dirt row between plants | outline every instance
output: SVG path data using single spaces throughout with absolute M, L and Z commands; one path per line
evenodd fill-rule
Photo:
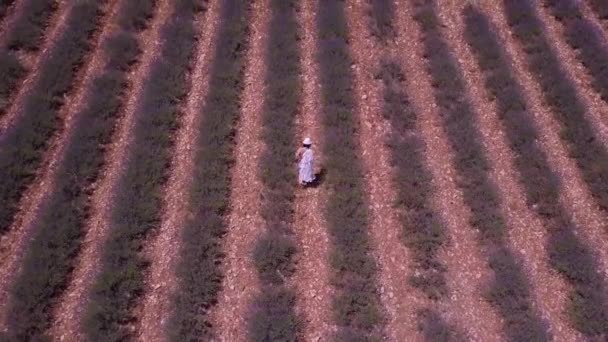
M 591 9 L 589 4 L 585 1 L 579 1 L 578 5 L 584 17 L 594 26 L 599 36 L 603 36 L 605 46 L 607 44 L 608 34 L 608 21 L 603 20 L 598 17 L 595 11 Z M 584 80 L 588 82 L 584 83 L 592 89 L 590 81 L 591 77 L 587 71 L 585 75 L 586 77 Z M 604 124 L 608 124 L 608 113 L 604 112 L 601 116 Z
M 6 113 L 0 119 L 0 142 L 6 130 L 20 119 L 16 116 L 22 111 L 25 100 L 39 78 L 39 71 L 41 66 L 44 65 L 49 58 L 49 52 L 57 40 L 64 32 L 68 16 L 73 8 L 73 4 L 68 1 L 63 1 L 58 4 L 59 8 L 53 13 L 45 30 L 45 33 L 41 43 L 41 48 L 34 53 L 20 52 L 18 54 L 20 61 L 25 64 L 29 71 L 27 75 L 17 85 L 18 91 L 13 93 L 13 99 L 9 107 L 6 108 Z M 8 37 L 0 36 L 0 44 L 4 45 L 5 41 Z
M 589 1 L 580 1 L 579 4 L 584 14 L 588 19 L 593 20 L 602 31 L 605 36 L 608 32 L 608 20 L 605 18 L 602 19 L 599 12 L 599 7 L 597 12 Z
M 575 82 L 581 101 L 590 109 L 586 112 L 590 115 L 587 119 L 592 123 L 596 131 L 597 137 L 602 141 L 603 145 L 608 147 L 608 105 L 601 98 L 600 94 L 596 92 L 591 84 L 591 76 L 587 73 L 587 69 L 578 61 L 576 57 L 577 51 L 572 50 L 565 40 L 565 30 L 562 24 L 556 20 L 543 5 L 539 3 L 538 10 L 539 16 L 544 23 L 546 35 L 553 44 L 563 64 L 568 66 L 565 70 L 569 78 Z
M 33 236 L 33 230 L 37 216 L 49 195 L 54 189 L 54 180 L 58 166 L 61 164 L 66 148 L 66 144 L 73 132 L 73 127 L 75 120 L 75 115 L 82 106 L 87 89 L 86 85 L 92 80 L 102 61 L 102 57 L 98 52 L 102 39 L 109 33 L 110 25 L 103 17 L 100 21 L 100 27 L 93 37 L 90 52 L 72 84 L 72 92 L 66 96 L 66 102 L 58 116 L 62 121 L 61 126 L 52 138 L 39 169 L 37 177 L 25 192 L 21 199 L 19 212 L 7 234 L 1 238 L 0 256 L 3 261 L 0 271 L 0 302 L 7 303 L 9 288 L 19 272 L 22 260 L 26 252 L 28 243 Z M 110 0 L 103 10 L 105 19 L 112 15 L 118 0 Z M 3 311 L 0 315 L 0 331 L 6 329 L 5 315 Z M 66 9 L 62 16 L 60 27 L 63 26 L 70 11 Z M 57 28 L 51 41 L 60 35 L 61 29 Z M 27 91 L 23 93 L 23 102 L 27 95 Z
M 128 101 L 119 114 L 112 144 L 107 147 L 107 163 L 95 187 L 95 191 L 91 197 L 91 212 L 89 220 L 85 227 L 86 235 L 83 241 L 80 259 L 74 271 L 69 285 L 58 308 L 56 321 L 53 335 L 58 338 L 64 335 L 66 339 L 83 339 L 83 333 L 80 329 L 88 293 L 99 271 L 99 259 L 109 230 L 109 218 L 115 187 L 120 176 L 124 171 L 132 141 L 132 133 L 135 123 L 138 119 L 133 115 L 149 73 L 150 67 L 161 44 L 159 40 L 159 30 L 161 26 L 169 17 L 171 5 L 169 1 L 159 1 L 151 24 L 140 36 L 139 40 L 143 55 L 135 71 L 128 76 L 131 87 L 127 93 Z
M 457 185 L 452 158 L 454 153 L 443 130 L 421 46 L 420 29 L 413 17 L 412 2 L 401 0 L 395 14 L 398 36 L 386 47 L 373 40 L 366 24 L 369 2 L 360 0 L 346 4 L 358 122 L 360 154 L 366 170 L 365 182 L 370 201 L 370 229 L 375 257 L 378 261 L 381 298 L 387 313 L 386 337 L 391 340 L 410 338 L 422 339 L 416 310 L 434 307 L 449 324 L 463 330 L 472 340 L 484 340 L 503 335 L 503 321 L 482 296 L 492 276 L 469 222 L 470 212 Z M 258 161 L 264 144 L 260 138 L 268 30 L 270 0 L 259 0 L 254 4 L 242 106 L 242 118 L 238 124 L 228 233 L 224 238 L 226 247 L 225 276 L 214 319 L 219 340 L 247 340 L 248 309 L 259 287 L 251 251 L 265 226 L 260 214 L 259 197 L 262 187 Z M 532 283 L 533 302 L 557 340 L 577 340 L 583 338 L 569 323 L 565 311 L 570 286 L 549 266 L 546 247 L 547 233 L 540 218 L 528 207 L 509 144 L 493 101 L 489 100 L 480 69 L 464 38 L 463 3 L 451 2 L 439 10 L 444 27 L 443 33 L 463 72 L 485 150 L 491 162 L 490 180 L 497 185 L 510 232 L 509 244 L 524 263 L 527 277 Z M 425 157 L 434 182 L 434 205 L 444 219 L 451 240 L 440 255 L 446 266 L 450 300 L 432 302 L 406 282 L 412 257 L 400 241 L 402 226 L 397 217 L 394 175 L 385 141 L 392 128 L 382 116 L 382 90 L 376 76 L 383 55 L 400 61 L 406 75 L 407 92 L 420 115 L 418 126 L 426 145 Z M 166 337 L 166 323 L 176 287 L 175 269 L 179 256 L 182 221 L 188 216 L 186 190 L 190 184 L 201 109 L 208 90 L 209 67 L 214 53 L 220 3 L 213 1 L 198 28 L 203 32 L 191 78 L 193 85 L 182 117 L 165 198 L 162 226 L 146 250 L 152 262 L 137 325 L 139 341 L 160 340 Z M 112 145 L 108 149 L 107 164 L 91 198 L 93 208 L 77 269 L 57 311 L 52 336 L 60 341 L 81 338 L 80 323 L 89 290 L 98 272 L 99 256 L 105 243 L 114 190 L 129 156 L 130 137 L 136 118 L 133 114 L 160 43 L 158 37 L 159 26 L 169 18 L 170 1 L 162 0 L 150 27 L 141 36 L 143 57 L 130 77 L 129 99 L 120 116 Z M 603 273 L 608 272 L 606 218 L 591 196 L 577 166 L 559 135 L 560 127 L 543 98 L 541 88 L 527 69 L 527 58 L 510 33 L 502 7 L 484 0 L 480 6 L 492 17 L 514 65 L 517 80 L 523 84 L 540 132 L 540 142 L 554 168 L 563 180 L 560 199 L 578 226 L 586 228 L 576 233 L 597 252 Z M 331 313 L 333 290 L 329 280 L 329 243 L 324 215 L 328 188 L 321 186 L 295 192 L 295 234 L 300 247 L 296 272 L 290 281 L 296 286 L 298 316 L 305 318 L 304 339 L 313 341 L 330 339 L 337 330 Z M 21 201 L 23 205 L 9 233 L 0 242 L 0 254 L 3 258 L 0 276 L 0 302 L 4 302 L 10 281 L 17 271 L 38 212 L 53 189 L 54 173 L 66 148 L 75 114 L 81 109 L 87 83 L 96 75 L 103 57 L 96 49 L 113 25 L 107 20 L 87 60 L 59 117 L 64 121 L 42 162 L 42 171 Z M 299 138 L 311 137 L 317 147 L 323 145 L 317 51 L 316 0 L 305 0 L 301 5 L 303 102 L 297 121 Z M 540 10 L 546 32 L 575 83 L 604 142 L 608 145 L 608 131 L 605 116 L 608 107 L 590 85 L 590 77 L 563 40 L 562 28 L 545 9 Z M 45 39 L 45 51 L 59 34 L 71 7 L 61 3 L 59 19 Z M 111 18 L 119 7 L 114 0 L 106 17 Z M 35 78 L 35 71 L 27 75 L 30 86 Z M 19 98 L 26 98 L 26 85 L 19 92 Z M 45 52 L 40 52 L 36 66 L 43 62 Z M 316 156 L 323 165 L 323 156 Z
M 5 43 L 5 38 L 7 33 L 18 15 L 21 10 L 22 12 L 22 7 L 23 1 L 15 1 L 5 10 L 4 16 L 0 18 L 0 46 L 3 46 Z
M 414 21 L 412 4 L 402 0 L 398 5 L 402 10 L 397 13 L 397 29 L 404 34 L 398 38 L 397 43 L 403 69 L 407 77 L 408 90 L 415 108 L 420 114 L 418 129 L 422 132 L 427 149 L 426 162 L 432 172 L 433 184 L 437 192 L 433 195 L 437 209 L 442 215 L 447 228 L 450 242 L 448 246 L 441 254 L 441 259 L 445 261 L 450 292 L 449 310 L 445 310 L 445 320 L 462 329 L 474 340 L 485 340 L 495 336 L 502 336 L 502 322 L 495 312 L 480 294 L 492 277 L 492 273 L 486 266 L 475 239 L 473 230 L 469 224 L 470 210 L 464 203 L 462 192 L 455 185 L 455 171 L 452 166 L 453 153 L 438 117 L 438 109 L 435 102 L 429 76 L 425 73 L 426 67 L 423 55 L 420 29 Z
M 361 0 L 347 5 L 347 12 L 352 43 L 351 48 L 354 61 L 352 67 L 355 77 L 355 90 L 361 130 L 360 137 L 361 154 L 366 168 L 366 183 L 370 198 L 371 225 L 370 231 L 373 238 L 376 257 L 380 266 L 381 297 L 388 314 L 386 330 L 387 339 L 396 341 L 405 338 L 419 338 L 417 311 L 428 306 L 428 302 L 408 282 L 408 273 L 410 269 L 411 257 L 405 247 L 400 243 L 402 230 L 394 205 L 397 201 L 392 167 L 389 162 L 391 158 L 384 142 L 391 130 L 390 123 L 382 118 L 383 98 L 379 82 L 373 79 L 380 69 L 381 46 L 368 38 L 371 34 L 367 29 L 367 17 L 365 5 Z
M 304 336 L 305 340 L 316 341 L 328 340 L 336 330 L 331 312 L 331 300 L 333 292 L 329 282 L 329 240 L 326 223 L 323 212 L 327 200 L 325 194 L 326 190 L 321 183 L 319 187 L 296 191 L 294 222 L 294 232 L 299 243 L 300 249 L 296 271 L 292 278 L 293 283 L 296 284 L 297 298 L 296 308 L 305 321 Z M 323 145 L 323 140 L 319 125 L 318 116 L 320 112 L 320 86 L 318 66 L 316 60 L 318 41 L 316 26 L 317 5 L 315 1 L 302 1 L 298 20 L 302 35 L 300 43 L 302 80 L 303 90 L 300 114 L 296 119 L 296 125 L 300 141 L 309 136 L 316 147 L 317 161 L 320 165 L 324 165 L 323 156 L 319 154 L 319 146 Z
M 578 3 L 583 14 L 595 27 L 599 33 L 599 35 L 603 36 L 605 40 L 608 38 L 608 21 L 604 21 L 600 19 L 592 9 L 590 9 L 588 4 L 583 1 Z M 608 105 L 606 101 L 604 101 L 604 111 L 599 114 L 601 120 L 604 126 L 608 125 L 608 110 L 606 109 Z M 585 81 L 585 85 L 591 89 L 593 89 L 591 81 L 591 75 L 587 72 L 586 72 L 583 79 Z M 605 41 L 604 44 L 608 44 Z
M 543 99 L 542 92 L 539 84 L 528 71 L 528 64 L 524 53 L 511 34 L 511 30 L 507 24 L 503 8 L 501 7 L 496 8 L 493 3 L 483 1 L 482 6 L 491 17 L 499 29 L 499 34 L 506 50 L 512 58 L 516 77 L 522 85 L 528 95 L 528 102 L 531 106 L 537 122 L 540 135 L 540 141 L 548 158 L 550 163 L 562 179 L 560 197 L 562 204 L 572 215 L 572 219 L 577 226 L 585 227 L 585 231 L 578 231 L 577 234 L 592 247 L 595 253 L 599 253 L 603 274 L 608 271 L 605 265 L 608 261 L 605 249 L 605 224 L 606 220 L 588 190 L 574 159 L 569 156 L 568 149 L 559 135 L 561 128 L 550 108 Z
M 27 0 L 21 1 L 15 0 L 7 10 L 4 17 L 0 19 L 0 47 L 5 47 L 12 38 L 10 35 L 15 27 L 19 22 L 19 21 L 26 12 L 28 4 L 29 4 Z M 57 7 L 48 22 L 44 31 L 45 32 L 49 32 L 58 23 L 63 20 L 62 17 L 62 13 L 66 13 L 61 9 L 70 8 L 70 1 L 57 1 L 56 3 Z
M 265 55 L 268 34 L 267 30 L 269 21 L 268 0 L 258 0 L 252 6 L 251 23 L 241 107 L 241 115 L 236 132 L 235 163 L 232 170 L 232 182 L 230 200 L 231 209 L 228 219 L 228 232 L 224 238 L 225 243 L 224 278 L 214 319 L 217 324 L 217 333 L 220 341 L 243 341 L 247 339 L 247 315 L 248 307 L 259 288 L 259 282 L 252 258 L 255 241 L 263 232 L 264 224 L 260 215 L 259 194 L 262 188 L 259 175 L 259 156 L 263 145 L 259 136 L 261 129 L 261 111 L 265 94 L 264 77 L 266 72 Z
M 546 155 L 549 163 L 562 180 L 560 184 L 560 196 L 559 201 L 566 211 L 571 213 L 571 218 L 576 226 L 586 228 L 574 232 L 578 237 L 592 248 L 594 253 L 598 253 L 598 263 L 602 266 L 601 273 L 605 274 L 605 254 L 601 247 L 604 243 L 605 237 L 603 230 L 604 222 L 600 211 L 587 189 L 575 161 L 569 157 L 567 148 L 559 136 L 560 128 L 550 108 L 543 99 L 543 94 L 539 85 L 529 72 L 526 57 L 521 47 L 515 41 L 507 24 L 503 6 L 496 7 L 494 3 L 483 2 L 482 6 L 498 29 L 498 34 L 508 55 L 513 62 L 514 76 L 522 86 L 532 113 L 536 122 L 539 133 L 539 143 Z
M 193 64 L 190 80 L 192 86 L 184 109 L 184 113 L 177 136 L 170 178 L 166 186 L 163 217 L 159 233 L 154 239 L 146 252 L 151 263 L 146 284 L 147 289 L 141 304 L 141 319 L 138 330 L 139 334 L 138 339 L 142 341 L 158 341 L 166 338 L 166 326 L 172 307 L 172 302 L 176 289 L 176 277 L 174 272 L 178 262 L 182 233 L 183 222 L 187 214 L 188 203 L 187 190 L 192 182 L 194 150 L 199 134 L 196 130 L 200 125 L 201 118 L 199 114 L 204 104 L 208 92 L 211 61 L 214 54 L 217 37 L 220 6 L 220 2 L 212 1 L 203 17 L 198 20 L 198 25 L 202 38 L 197 49 L 197 57 Z
M 484 82 L 479 68 L 475 63 L 475 58 L 464 39 L 463 11 L 466 4 L 455 4 L 451 6 L 442 7 L 441 17 L 447 26 L 445 30 L 465 74 L 478 116 L 478 125 L 483 136 L 484 146 L 493 162 L 491 177 L 498 186 L 503 200 L 502 209 L 505 213 L 510 231 L 510 243 L 524 263 L 527 275 L 532 284 L 534 303 L 550 325 L 550 331 L 557 340 L 577 340 L 583 336 L 569 326 L 564 310 L 570 288 L 549 265 L 547 252 L 544 247 L 547 240 L 545 228 L 540 218 L 527 208 L 524 190 L 518 180 L 519 176 L 513 164 L 515 157 L 509 147 L 504 129 L 497 116 L 494 102 L 486 100 L 490 98 L 483 86 Z
M 0 6 L 0 27 L 3 27 L 4 19 L 8 16 L 10 16 L 11 12 L 13 12 L 16 6 L 16 1 L 14 0 L 4 0 Z

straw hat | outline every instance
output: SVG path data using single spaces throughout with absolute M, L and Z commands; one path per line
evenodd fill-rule
M 308 137 L 304 139 L 303 144 L 306 145 L 312 145 L 312 140 Z

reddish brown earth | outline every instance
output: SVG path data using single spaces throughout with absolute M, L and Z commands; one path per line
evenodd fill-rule
M 177 136 L 172 165 L 172 172 L 166 188 L 164 212 L 159 234 L 151 244 L 148 253 L 151 264 L 149 274 L 146 283 L 147 288 L 141 309 L 140 335 L 138 340 L 145 341 L 164 340 L 165 328 L 170 308 L 170 300 L 176 289 L 176 280 L 174 271 L 177 264 L 181 238 L 181 228 L 187 213 L 188 204 L 187 191 L 191 183 L 191 178 L 193 171 L 194 146 L 197 146 L 198 133 L 196 129 L 200 124 L 201 117 L 199 115 L 208 91 L 208 87 L 211 61 L 217 37 L 219 2 L 212 1 L 206 13 L 199 17 L 197 21 L 201 36 L 195 62 L 192 67 L 193 72 L 190 78 L 191 88 L 180 127 Z
M 423 54 L 420 27 L 413 17 L 413 0 L 395 0 L 396 39 L 383 45 L 370 35 L 369 0 L 345 1 L 356 106 L 358 150 L 366 173 L 363 182 L 370 202 L 370 233 L 374 257 L 380 267 L 378 283 L 386 316 L 386 341 L 424 341 L 418 326 L 417 309 L 432 308 L 442 319 L 475 341 L 504 340 L 502 319 L 482 296 L 493 274 L 469 222 L 470 212 L 455 181 L 454 153 L 443 129 Z M 266 227 L 260 215 L 259 196 L 263 186 L 259 174 L 259 159 L 265 147 L 260 135 L 267 66 L 265 58 L 269 35 L 270 0 L 255 0 L 253 6 L 240 120 L 236 132 L 235 163 L 233 167 L 228 232 L 222 241 L 225 254 L 223 287 L 212 315 L 219 341 L 247 341 L 247 311 L 260 286 L 252 257 L 252 249 Z M 508 141 L 494 104 L 487 96 L 479 66 L 463 37 L 462 7 L 471 1 L 445 1 L 438 8 L 443 27 L 443 35 L 459 63 L 475 113 L 483 147 L 491 163 L 490 180 L 496 184 L 510 232 L 508 246 L 524 263 L 525 275 L 530 282 L 534 308 L 547 320 L 556 341 L 577 341 L 586 339 L 573 329 L 565 312 L 570 286 L 549 266 L 546 246 L 547 232 L 540 217 L 526 207 L 525 195 Z M 417 126 L 426 146 L 424 161 L 431 173 L 434 192 L 430 196 L 434 210 L 441 215 L 449 240 L 438 256 L 447 268 L 448 298 L 434 302 L 408 284 L 411 256 L 400 240 L 402 228 L 395 203 L 396 193 L 389 151 L 384 143 L 392 128 L 382 117 L 383 100 L 381 83 L 373 78 L 382 56 L 397 59 L 405 73 L 405 91 L 419 116 Z M 148 240 L 144 251 L 152 262 L 134 326 L 140 341 L 164 341 L 172 295 L 178 286 L 174 272 L 178 259 L 182 223 L 187 216 L 188 200 L 198 128 L 209 89 L 210 67 L 216 46 L 222 1 L 210 1 L 210 8 L 197 19 L 200 37 L 188 80 L 191 84 L 176 138 L 170 176 L 166 187 L 160 231 Z M 91 214 L 84 228 L 86 235 L 70 283 L 55 309 L 51 338 L 60 341 L 84 340 L 80 326 L 92 284 L 99 271 L 99 258 L 108 234 L 110 213 L 117 184 L 130 157 L 133 130 L 138 119 L 134 115 L 152 64 L 160 53 L 159 28 L 171 16 L 173 1 L 161 0 L 149 27 L 138 36 L 143 52 L 129 76 L 129 85 L 101 175 L 90 198 Z M 596 205 L 576 163 L 559 135 L 559 125 L 535 78 L 529 73 L 526 56 L 506 25 L 503 7 L 496 1 L 482 0 L 474 2 L 491 17 L 513 66 L 515 79 L 521 84 L 539 130 L 539 142 L 551 166 L 562 180 L 559 200 L 579 228 L 576 235 L 595 252 L 600 271 L 608 279 L 608 215 Z M 82 108 L 89 83 L 99 73 L 104 58 L 98 46 L 115 27 L 113 19 L 122 0 L 111 0 L 99 31 L 60 112 L 61 125 L 51 142 L 35 181 L 24 192 L 19 211 L 9 231 L 0 241 L 0 308 L 6 307 L 8 289 L 17 275 L 36 224 L 37 215 L 54 189 L 55 172 L 62 161 L 76 116 Z M 337 329 L 332 308 L 333 290 L 330 280 L 330 245 L 324 211 L 328 206 L 329 188 L 321 186 L 295 192 L 294 230 L 298 248 L 296 271 L 288 285 L 296 290 L 296 314 L 303 319 L 303 341 L 329 341 Z M 317 0 L 301 0 L 299 10 L 302 95 L 300 113 L 296 118 L 297 138 L 312 137 L 317 151 L 322 151 L 321 90 L 317 50 Z M 591 86 L 591 77 L 564 39 L 563 28 L 546 9 L 539 9 L 546 32 L 568 76 L 573 79 L 582 100 L 590 109 L 589 118 L 601 139 L 608 147 L 608 105 Z M 60 0 L 58 9 L 51 19 L 38 52 L 20 55 L 30 69 L 23 82 L 18 85 L 7 114 L 0 118 L 0 137 L 8 126 L 15 124 L 56 39 L 62 34 L 73 2 Z M 0 24 L 0 45 L 22 7 L 17 0 Z M 608 24 L 601 21 L 583 4 L 584 12 L 605 36 Z M 6 330 L 4 310 L 0 310 L 0 331 Z M 319 154 L 317 163 L 327 164 Z
M 449 145 L 438 116 L 437 107 L 434 101 L 433 92 L 422 55 L 423 48 L 420 39 L 419 28 L 413 19 L 413 9 L 408 1 L 402 1 L 398 3 L 402 10 L 397 12 L 398 22 L 398 31 L 404 33 L 399 36 L 397 45 L 402 57 L 402 67 L 407 76 L 408 90 L 413 104 L 420 116 L 419 129 L 423 134 L 425 143 L 427 147 L 426 162 L 432 172 L 434 187 L 437 191 L 434 195 L 435 204 L 446 225 L 450 242 L 445 251 L 441 253 L 448 270 L 447 275 L 450 297 L 449 308 L 445 314 L 445 319 L 464 330 L 473 340 L 490 340 L 500 336 L 502 323 L 497 314 L 482 297 L 481 292 L 491 277 L 491 272 L 487 267 L 476 242 L 473 229 L 468 222 L 470 211 L 464 203 L 461 192 L 457 188 L 455 182 L 455 171 L 452 166 L 452 151 Z
M 35 53 L 18 53 L 20 58 L 30 70 L 25 78 L 17 84 L 18 91 L 14 93 L 13 99 L 10 106 L 6 107 L 6 113 L 0 119 L 0 136 L 6 131 L 7 127 L 14 124 L 16 117 L 22 110 L 23 102 L 31 91 L 32 86 L 38 81 L 40 66 L 45 64 L 49 57 L 49 50 L 54 44 L 56 40 L 64 31 L 67 17 L 72 7 L 69 1 L 60 2 L 59 7 L 55 12 L 51 18 L 42 42 L 42 48 Z M 4 44 L 4 37 L 0 36 L 0 44 Z
M 241 115 L 236 135 L 235 163 L 232 176 L 231 204 L 227 234 L 225 238 L 224 281 L 214 318 L 218 327 L 217 333 L 221 341 L 245 341 L 247 328 L 246 314 L 260 285 L 252 258 L 255 243 L 264 231 L 264 224 L 260 214 L 260 206 L 259 195 L 263 185 L 258 174 L 260 153 L 264 147 L 260 137 L 263 100 L 265 93 L 264 79 L 267 67 L 263 57 L 266 50 L 270 15 L 268 9 L 268 0 L 255 1 L 252 9 L 251 28 L 246 63 L 244 90 L 242 100 Z
M 578 3 L 581 7 L 586 18 L 593 21 L 594 22 L 602 29 L 603 29 L 603 34 L 606 35 L 608 31 L 608 20 L 602 19 L 600 19 L 596 12 L 592 10 L 591 6 L 586 1 L 582 1 Z
M 606 37 L 608 32 L 608 21 L 604 21 L 600 20 L 590 8 L 586 2 L 583 1 L 578 3 L 581 10 L 586 19 L 590 21 L 594 25 L 598 31 Z M 608 123 L 608 104 L 604 100 L 604 106 L 602 112 L 598 114 L 601 121 L 602 121 L 604 128 Z M 581 76 L 581 80 L 584 81 L 585 86 L 591 89 L 595 89 L 591 85 L 589 72 L 588 72 Z M 607 40 L 604 44 L 608 44 Z M 594 97 L 594 102 L 597 99 Z
M 376 258 L 381 266 L 380 277 L 380 291 L 383 304 L 387 311 L 386 337 L 395 342 L 401 336 L 417 337 L 417 322 L 416 311 L 428 306 L 427 300 L 421 296 L 417 296 L 416 290 L 410 286 L 408 282 L 410 257 L 399 236 L 403 228 L 394 207 L 396 200 L 395 185 L 391 182 L 394 178 L 390 160 L 390 153 L 384 145 L 384 140 L 391 130 L 390 123 L 382 118 L 383 97 L 381 84 L 373 79 L 379 68 L 382 46 L 372 39 L 367 24 L 365 1 L 356 1 L 348 5 L 347 15 L 352 42 L 351 52 L 354 63 L 352 67 L 354 75 L 356 100 L 359 112 L 354 115 L 359 117 L 361 130 L 360 141 L 361 154 L 365 167 L 366 182 L 369 195 L 371 219 L 370 230 L 375 246 Z
M 8 29 L 12 26 L 19 14 L 22 10 L 22 6 L 23 2 L 21 1 L 14 1 L 12 5 L 6 10 L 5 15 L 0 22 L 0 46 L 4 46 L 7 33 Z
M 323 341 L 329 339 L 337 327 L 332 323 L 331 308 L 331 300 L 333 291 L 329 283 L 329 267 L 328 263 L 329 241 L 326 222 L 323 211 L 326 206 L 326 190 L 321 183 L 319 187 L 296 191 L 294 226 L 294 231 L 300 246 L 296 272 L 291 279 L 296 287 L 298 301 L 295 307 L 305 321 L 304 338 L 308 341 Z M 300 2 L 300 14 L 298 19 L 303 38 L 300 43 L 301 63 L 303 91 L 300 115 L 295 119 L 299 140 L 309 137 L 313 140 L 314 146 L 322 146 L 323 142 L 319 121 L 320 107 L 320 85 L 317 60 L 316 10 L 317 2 L 309 0 Z M 323 157 L 316 148 L 318 163 L 323 165 Z
M 608 20 L 603 20 L 598 17 L 595 12 L 591 9 L 589 4 L 584 1 L 579 1 L 578 4 L 585 18 L 593 24 L 600 34 L 606 37 L 608 32 Z M 607 115 L 602 116 L 604 123 L 608 123 L 608 113 Z M 588 82 L 585 85 L 590 86 Z
M 551 325 L 550 329 L 556 340 L 571 341 L 582 339 L 582 335 L 571 328 L 563 311 L 570 289 L 563 279 L 550 267 L 545 249 L 547 234 L 540 218 L 527 208 L 524 190 L 518 180 L 518 175 L 514 165 L 514 156 L 508 145 L 508 140 L 496 112 L 495 103 L 488 101 L 489 96 L 483 88 L 484 80 L 475 61 L 475 57 L 464 40 L 464 25 L 461 14 L 465 4 L 443 7 L 440 16 L 447 26 L 445 30 L 468 83 L 470 97 L 475 108 L 477 108 L 478 126 L 481 131 L 484 145 L 492 164 L 491 179 L 496 184 L 500 184 L 499 193 L 502 200 L 502 209 L 505 214 L 510 233 L 510 247 L 520 259 L 525 261 L 524 267 L 532 285 L 532 295 L 535 307 Z
M 569 78 L 574 81 L 578 89 L 578 93 L 585 106 L 590 109 L 588 112 L 588 119 L 596 130 L 596 134 L 606 147 L 608 144 L 608 105 L 601 98 L 599 93 L 595 91 L 591 84 L 591 76 L 587 73 L 587 69 L 576 59 L 577 52 L 571 49 L 565 39 L 564 27 L 550 14 L 548 9 L 541 6 L 539 8 L 539 16 L 544 23 L 546 30 L 547 37 L 552 41 L 561 61 L 570 67 L 564 68 Z
M 120 175 L 124 170 L 128 156 L 131 133 L 137 119 L 134 114 L 137 103 L 142 93 L 144 83 L 146 82 L 149 68 L 160 46 L 159 35 L 159 28 L 168 17 L 170 13 L 170 3 L 166 1 L 161 1 L 149 28 L 140 35 L 140 46 L 144 52 L 139 64 L 129 76 L 130 90 L 127 95 L 129 100 L 119 115 L 112 144 L 107 147 L 107 163 L 95 187 L 96 189 L 91 198 L 91 212 L 89 222 L 85 225 L 86 235 L 83 242 L 81 254 L 70 283 L 56 312 L 55 328 L 53 332 L 55 338 L 68 340 L 72 338 L 79 339 L 83 338 L 80 324 L 87 301 L 87 294 L 99 269 L 99 257 L 109 229 L 109 216 L 113 199 L 114 190 Z
M 498 29 L 506 50 L 513 61 L 515 75 L 524 88 L 528 103 L 531 107 L 539 130 L 540 142 L 551 166 L 562 179 L 568 181 L 561 182 L 560 199 L 563 205 L 572 215 L 573 220 L 576 225 L 585 229 L 575 231 L 581 240 L 588 244 L 599 257 L 598 263 L 601 267 L 600 272 L 604 274 L 604 279 L 608 273 L 607 263 L 608 259 L 606 248 L 606 225 L 608 221 L 595 202 L 588 190 L 574 159 L 568 156 L 568 149 L 559 136 L 559 125 L 549 107 L 543 100 L 542 92 L 539 85 L 528 71 L 525 56 L 520 46 L 516 44 L 506 23 L 506 19 L 502 10 L 496 10 L 494 5 L 489 2 L 483 6 L 491 16 Z
M 66 102 L 58 115 L 62 122 L 58 131 L 51 139 L 50 146 L 42 162 L 40 172 L 21 200 L 19 212 L 13 224 L 9 229 L 9 233 L 2 237 L 0 248 L 0 257 L 2 261 L 2 267 L 0 271 L 0 302 L 6 302 L 7 292 L 14 278 L 19 272 L 20 263 L 25 253 L 27 245 L 33 235 L 33 231 L 39 212 L 54 189 L 54 180 L 58 167 L 61 163 L 67 147 L 67 143 L 73 133 L 73 127 L 75 120 L 75 116 L 83 106 L 87 87 L 101 66 L 102 62 L 100 55 L 96 53 L 102 40 L 108 33 L 109 25 L 105 24 L 94 36 L 90 54 L 93 57 L 85 58 L 85 63 L 74 81 L 72 94 L 66 94 Z M 116 7 L 117 0 L 108 1 L 107 6 L 103 9 L 107 17 L 115 13 L 112 10 Z M 1 320 L 0 331 L 4 329 L 5 312 L 0 313 Z M 65 21 L 66 12 L 62 21 Z

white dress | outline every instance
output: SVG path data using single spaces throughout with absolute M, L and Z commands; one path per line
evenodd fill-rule
M 306 149 L 303 154 L 298 166 L 299 168 L 299 181 L 301 184 L 310 182 L 314 181 L 315 177 L 314 172 L 314 160 L 313 153 L 312 149 Z

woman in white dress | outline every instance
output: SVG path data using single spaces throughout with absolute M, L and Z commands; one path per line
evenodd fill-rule
M 296 151 L 296 157 L 299 161 L 298 166 L 299 172 L 299 176 L 298 178 L 299 184 L 305 187 L 312 184 L 315 180 L 314 167 L 314 156 L 312 148 L 312 142 L 310 138 L 306 138 L 303 142 L 303 146 Z

